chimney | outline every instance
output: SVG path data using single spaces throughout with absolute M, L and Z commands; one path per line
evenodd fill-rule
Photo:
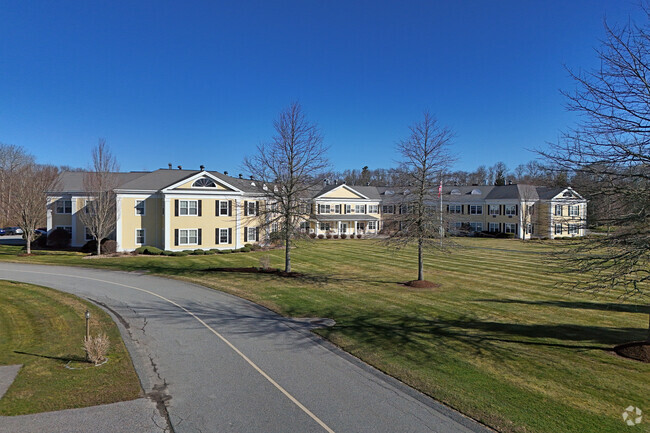
M 203 171 L 205 170 L 205 166 L 204 165 L 200 165 L 200 170 Z
M 338 179 L 335 179 L 334 182 L 335 185 L 338 185 Z
M 250 180 L 253 180 L 254 179 L 253 175 L 248 176 L 250 177 Z
M 171 170 L 172 168 L 172 163 L 168 163 L 168 169 Z
M 324 186 L 327 185 L 328 182 L 326 178 L 323 179 L 323 184 Z
M 239 173 L 238 177 L 240 178 L 238 179 L 243 179 L 243 174 L 241 173 Z
M 179 170 L 182 170 L 182 166 L 180 165 L 177 166 Z
M 227 176 L 228 175 L 228 171 L 224 171 L 223 174 Z

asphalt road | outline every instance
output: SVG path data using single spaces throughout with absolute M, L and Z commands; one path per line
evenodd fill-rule
M 370 367 L 309 332 L 307 324 L 282 317 L 248 301 L 196 285 L 142 274 L 76 268 L 0 263 L 0 278 L 42 285 L 75 294 L 98 303 L 114 315 L 118 322 L 145 390 L 158 405 L 175 432 L 263 432 L 267 433 L 312 432 L 486 432 L 486 428 Z

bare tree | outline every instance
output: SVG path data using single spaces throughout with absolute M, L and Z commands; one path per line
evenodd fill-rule
M 521 240 L 525 242 L 528 238 L 532 237 L 534 228 L 533 226 L 534 222 L 534 217 L 536 209 L 536 204 L 538 201 L 538 194 L 535 186 L 526 184 L 517 185 L 520 202 L 520 212 L 521 226 L 523 233 Z
M 285 272 L 291 272 L 291 240 L 302 234 L 299 223 L 308 221 L 310 212 L 307 206 L 313 190 L 321 181 L 320 173 L 326 170 L 329 165 L 326 155 L 327 149 L 323 143 L 323 137 L 317 125 L 308 121 L 300 104 L 295 102 L 280 113 L 279 117 L 274 122 L 275 135 L 269 143 L 263 143 L 257 146 L 257 154 L 244 160 L 244 165 L 254 178 L 266 184 L 265 198 L 267 205 L 260 209 L 260 224 L 268 229 L 277 226 L 285 246 Z
M 24 178 L 23 168 L 34 163 L 34 156 L 27 154 L 23 147 L 0 143 L 0 226 L 3 226 L 17 223 L 19 217 L 15 212 L 15 190 L 20 184 Z
M 36 229 L 45 222 L 46 214 L 46 191 L 50 191 L 54 188 L 58 174 L 57 168 L 52 166 L 40 166 L 32 163 L 21 168 L 21 177 L 20 182 L 16 182 L 13 191 L 13 196 L 11 213 L 17 218 L 17 224 L 23 231 L 23 236 L 26 242 L 26 250 L 27 254 L 31 254 L 31 244 L 36 238 Z
M 450 155 L 448 148 L 453 137 L 452 131 L 440 125 L 434 116 L 425 110 L 422 120 L 409 127 L 411 135 L 398 143 L 397 149 L 402 158 L 401 166 L 410 186 L 404 192 L 402 202 L 399 207 L 399 212 L 394 220 L 395 229 L 390 235 L 388 239 L 389 244 L 400 246 L 413 243 L 417 244 L 418 258 L 418 281 L 424 280 L 423 259 L 424 250 L 428 247 L 443 248 L 443 229 L 440 220 L 442 213 L 440 206 L 436 206 L 438 187 L 442 172 L 449 167 L 453 159 Z
M 609 208 L 602 222 L 615 228 L 609 236 L 593 237 L 578 244 L 578 252 L 572 249 L 562 258 L 572 271 L 588 272 L 589 278 L 574 285 L 575 288 L 594 292 L 612 290 L 648 304 L 650 276 L 650 90 L 648 79 L 650 75 L 650 28 L 647 20 L 643 26 L 629 24 L 621 28 L 613 28 L 605 24 L 606 38 L 597 52 L 601 63 L 600 67 L 590 72 L 571 74 L 576 83 L 576 92 L 565 92 L 569 108 L 580 115 L 581 119 L 577 126 L 567 132 L 559 142 L 540 152 L 552 164 L 572 174 L 590 179 L 587 193 L 593 197 L 602 198 Z M 650 13 L 646 12 L 646 19 L 650 19 Z
M 104 139 L 100 139 L 97 146 L 92 149 L 92 165 L 89 171 L 85 173 L 83 182 L 87 201 L 85 206 L 79 213 L 80 220 L 91 235 L 97 242 L 97 255 L 101 255 L 101 241 L 113 233 L 116 223 L 116 199 L 114 190 L 118 185 L 117 171 L 119 167 L 115 158 L 110 151 Z

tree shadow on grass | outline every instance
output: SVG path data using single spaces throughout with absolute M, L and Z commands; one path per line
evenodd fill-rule
M 52 356 L 43 354 L 39 354 L 21 351 L 12 351 L 16 354 L 26 355 L 31 356 L 61 361 L 65 363 L 70 362 L 85 362 L 86 358 L 82 356 L 75 355 L 69 354 L 61 356 Z
M 583 309 L 614 312 L 635 313 L 650 314 L 650 306 L 646 306 L 635 304 L 631 304 L 604 302 L 605 303 L 593 302 L 563 301 L 532 301 L 509 299 L 477 299 L 476 302 L 486 302 L 508 304 L 534 305 L 576 309 Z

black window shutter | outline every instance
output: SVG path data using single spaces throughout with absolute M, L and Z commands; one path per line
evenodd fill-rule
M 179 229 L 175 229 L 174 234 L 174 245 L 177 246 L 178 246 L 179 240 Z
M 244 242 L 247 242 L 248 238 L 248 228 L 246 227 L 244 227 Z
M 244 201 L 244 216 L 248 216 L 248 202 L 246 201 Z
M 515 205 L 515 215 L 518 215 L 518 205 Z
M 179 214 L 179 200 L 175 199 L 177 200 L 174 200 L 175 206 L 175 216 L 178 216 Z
M 259 227 L 256 227 L 256 238 L 255 240 L 259 242 Z
M 228 216 L 232 216 L 232 201 L 230 200 L 228 200 Z
M 217 246 L 220 242 L 220 235 L 219 228 L 216 228 L 215 231 L 215 244 L 217 244 Z
M 202 245 L 202 230 L 200 227 L 198 230 L 198 245 Z
M 202 200 L 198 200 L 198 215 L 199 217 L 202 216 Z
M 461 205 L 461 214 L 465 214 L 465 205 Z
M 259 215 L 259 203 L 261 202 L 257 201 L 255 203 L 255 214 L 258 215 Z
M 446 210 L 448 214 L 449 212 L 449 205 L 446 205 Z
M 215 205 L 215 216 L 219 216 L 220 214 L 220 204 L 219 200 L 216 200 Z
M 228 243 L 231 244 L 232 242 L 232 228 L 228 228 Z

